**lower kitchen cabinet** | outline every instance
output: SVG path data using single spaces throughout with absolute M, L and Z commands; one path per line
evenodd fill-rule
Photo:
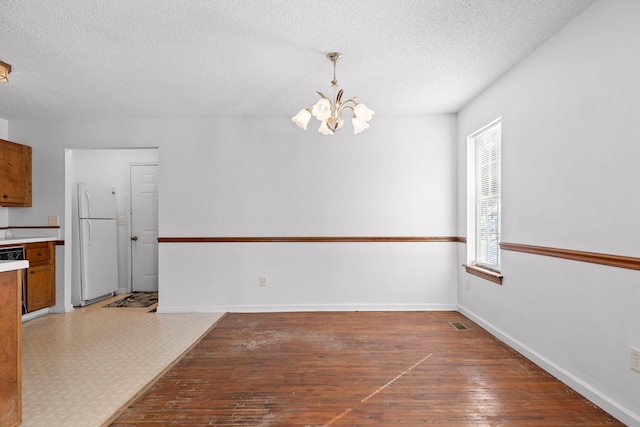
M 44 241 L 42 242 L 35 242 L 0 246 L 13 249 L 17 246 L 23 246 L 25 253 L 25 258 L 29 263 L 29 268 L 26 269 L 23 277 L 21 289 L 22 297 L 22 314 L 33 312 L 48 307 L 54 306 L 56 302 L 56 284 L 55 261 L 55 241 Z
M 22 416 L 21 363 L 21 324 L 20 301 L 20 285 L 21 271 L 0 272 L 0 427 L 14 427 L 20 425 Z
M 25 244 L 26 257 L 29 262 L 29 268 L 26 270 L 25 291 L 26 312 L 31 312 L 55 305 L 56 299 L 55 276 L 55 242 L 50 241 L 46 242 L 29 243 Z
M 26 286 L 26 302 L 27 312 L 32 312 L 37 310 L 55 305 L 55 281 L 54 272 L 52 266 L 46 265 L 31 267 L 27 269 Z

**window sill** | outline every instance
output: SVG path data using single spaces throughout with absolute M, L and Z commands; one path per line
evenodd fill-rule
M 502 281 L 503 277 L 500 273 L 486 269 L 477 266 L 467 265 L 463 264 L 467 273 L 477 276 L 495 283 L 502 285 Z

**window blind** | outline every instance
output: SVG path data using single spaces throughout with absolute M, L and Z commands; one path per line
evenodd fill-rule
M 475 263 L 480 266 L 499 271 L 501 262 L 499 245 L 501 238 L 501 123 L 498 122 L 474 136 L 475 154 L 475 226 L 476 230 L 475 249 Z

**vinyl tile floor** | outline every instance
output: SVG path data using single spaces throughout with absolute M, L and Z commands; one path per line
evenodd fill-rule
M 23 427 L 48 426 L 83 427 L 100 426 L 175 360 L 216 323 L 223 313 L 197 313 L 171 314 L 150 312 L 155 306 L 136 308 L 131 307 L 103 308 L 104 305 L 127 295 L 120 295 L 64 314 L 50 314 L 24 322 L 22 330 Z

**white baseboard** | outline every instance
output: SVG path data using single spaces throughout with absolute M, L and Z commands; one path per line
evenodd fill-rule
M 629 426 L 635 426 L 640 427 L 640 415 L 636 414 L 618 403 L 587 383 L 563 368 L 497 328 L 463 306 L 458 306 L 458 311 L 479 325 L 500 340 L 514 349 L 540 367 L 549 373 L 622 422 Z
M 40 317 L 50 313 L 50 308 L 44 308 L 39 310 L 28 313 L 22 315 L 22 322 L 23 322 L 39 317 Z
M 74 306 L 69 303 L 70 304 L 56 304 L 55 306 L 48 308 L 51 313 L 61 314 L 69 312 L 74 310 Z
M 218 306 L 164 306 L 160 300 L 156 313 L 170 313 L 219 312 L 223 313 L 227 312 L 236 313 L 280 312 L 329 311 L 457 311 L 458 307 L 456 304 L 333 304 L 307 305 L 303 304 L 285 305 L 240 305 Z

